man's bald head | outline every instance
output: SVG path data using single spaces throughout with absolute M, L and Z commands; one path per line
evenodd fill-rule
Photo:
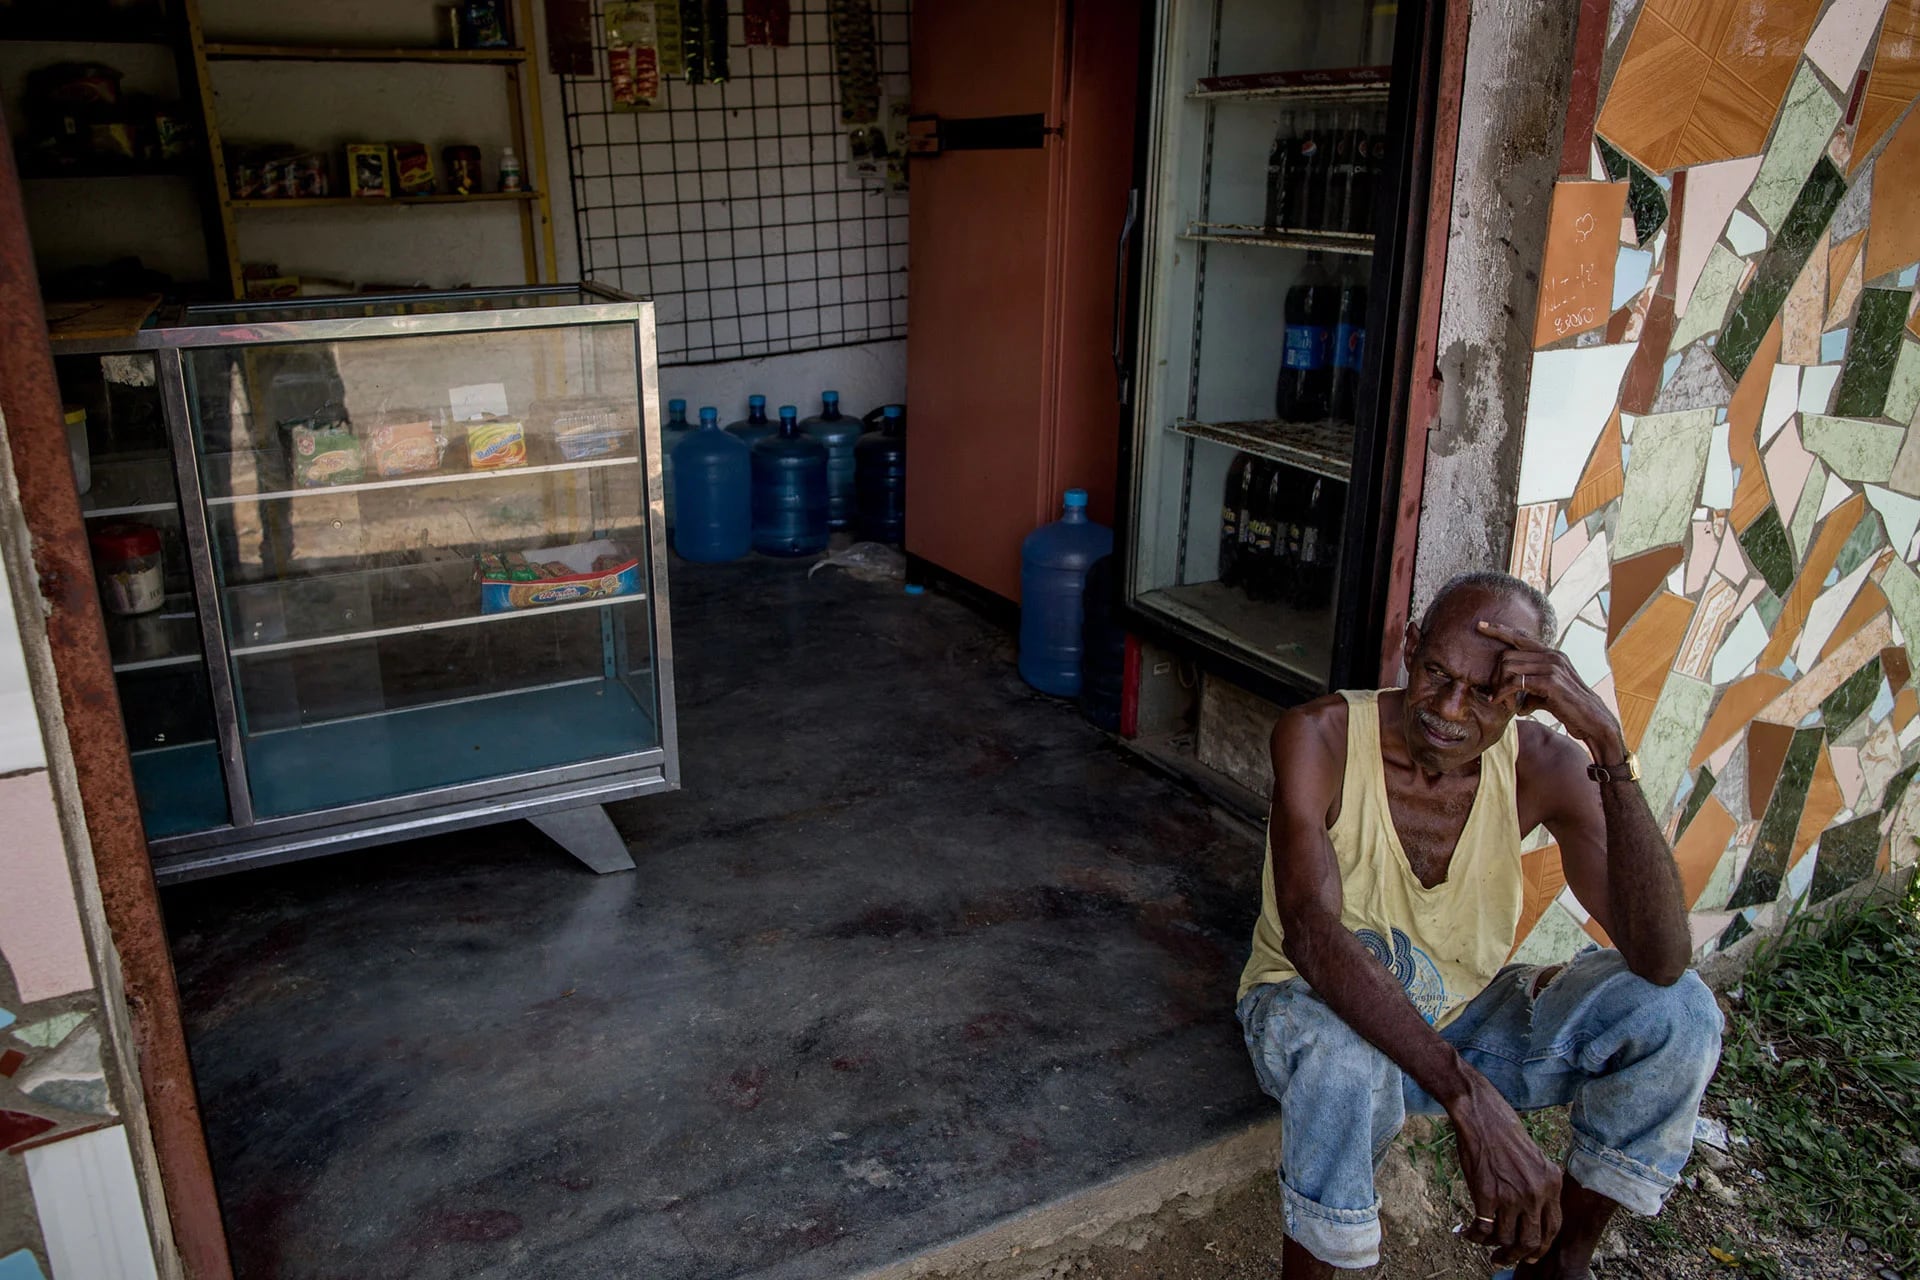
M 1422 635 L 1431 634 L 1435 625 L 1448 616 L 1456 604 L 1465 604 L 1467 596 L 1477 600 L 1495 598 L 1526 606 L 1538 622 L 1534 634 L 1544 644 L 1554 646 L 1558 636 L 1557 618 L 1554 609 L 1544 594 L 1522 579 L 1500 571 L 1482 570 L 1459 574 L 1445 582 L 1435 594 L 1421 617 L 1419 629 Z

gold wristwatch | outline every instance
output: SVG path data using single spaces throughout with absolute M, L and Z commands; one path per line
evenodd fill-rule
M 1629 752 L 1623 762 L 1610 765 L 1591 763 L 1587 768 L 1588 776 L 1599 783 L 1637 781 L 1641 775 L 1639 763 L 1635 753 Z

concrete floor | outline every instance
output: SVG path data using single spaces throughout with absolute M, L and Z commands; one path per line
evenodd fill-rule
M 598 878 L 521 823 L 177 887 L 165 896 L 210 1144 L 240 1277 L 837 1277 L 907 1256 L 1233 1131 L 1269 1113 L 1247 1065 L 1230 1005 L 1258 895 L 1258 838 L 1116 748 L 1067 705 L 1035 695 L 1017 679 L 1009 638 L 956 602 L 761 559 L 725 568 L 677 566 L 673 588 L 684 791 L 612 808 L 640 869 Z

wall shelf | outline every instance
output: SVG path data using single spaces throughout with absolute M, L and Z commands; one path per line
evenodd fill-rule
M 518 65 L 526 62 L 530 55 L 528 50 L 517 47 L 450 49 L 425 46 L 409 47 L 302 46 L 221 41 L 205 43 L 205 55 L 211 61 L 285 61 L 387 63 L 444 63 L 478 65 Z
M 532 191 L 519 191 L 377 197 L 275 197 L 230 199 L 227 204 L 234 209 L 299 209 L 428 205 L 454 205 L 538 200 L 539 194 Z

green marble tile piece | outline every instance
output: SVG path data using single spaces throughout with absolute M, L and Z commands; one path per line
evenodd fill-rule
M 1725 951 L 1753 931 L 1752 926 L 1744 916 L 1735 916 L 1720 937 L 1716 949 L 1720 951 Z
M 1711 250 L 1688 301 L 1686 313 L 1678 320 L 1668 349 L 1670 353 L 1680 352 L 1695 341 L 1720 329 L 1735 291 L 1745 271 L 1746 262 L 1722 244 L 1716 243 Z
M 1816 727 L 1796 731 L 1791 741 L 1744 872 L 1727 905 L 1737 908 L 1772 902 L 1778 897 L 1793 839 L 1799 823 L 1822 742 L 1823 732 Z
M 1816 462 L 1811 465 L 1796 506 L 1794 519 L 1788 529 L 1789 537 L 1796 564 L 1804 558 L 1809 546 L 1822 498 L 1826 490 L 1828 473 L 1825 467 Z
M 1898 423 L 1911 423 L 1920 406 L 1920 344 L 1909 340 L 1901 340 L 1881 415 Z
M 1872 813 L 1827 829 L 1820 837 L 1818 860 L 1809 887 L 1808 902 L 1819 902 L 1860 881 L 1873 871 L 1880 850 L 1879 813 Z
M 1691 909 L 1695 911 L 1724 910 L 1733 885 L 1733 875 L 1738 862 L 1739 852 L 1736 847 L 1730 847 L 1722 855 L 1699 897 Z
M 34 1023 L 13 1028 L 12 1035 L 26 1043 L 44 1048 L 51 1048 L 58 1044 L 77 1027 L 86 1020 L 86 1014 L 77 1012 L 56 1015 Z
M 1687 800 L 1675 834 L 1676 840 L 1683 835 L 1694 818 L 1712 792 L 1716 783 L 1715 777 L 1709 768 L 1703 765 L 1696 774 L 1693 787 Z
M 1568 960 L 1593 944 L 1592 938 L 1586 934 L 1579 921 L 1560 903 L 1550 903 L 1531 932 L 1516 950 L 1510 962 L 1533 965 L 1557 964 Z
M 1753 606 L 1769 632 L 1776 625 L 1784 607 L 1782 599 L 1770 590 L 1763 590 L 1755 600 Z
M 1911 567 L 1901 560 L 1896 559 L 1889 562 L 1879 584 L 1889 603 L 1890 609 L 1902 632 L 1905 645 L 1910 656 L 1920 667 L 1920 579 Z
M 1762 574 L 1772 594 L 1776 597 L 1784 596 L 1794 580 L 1794 559 L 1786 530 L 1775 507 L 1769 506 L 1738 539 L 1748 562 Z M 1762 616 L 1771 628 L 1781 606 L 1776 598 L 1773 603 L 1774 616 L 1769 616 L 1765 607 L 1761 607 Z
M 1893 467 L 1906 436 L 1906 428 L 1864 419 L 1803 413 L 1801 424 L 1802 443 L 1807 450 L 1817 456 L 1841 478 L 1858 482 L 1883 483 L 1891 478 Z
M 1690 530 L 1692 514 L 1696 507 L 1712 441 L 1715 413 L 1710 407 L 1669 414 L 1642 416 L 1635 423 L 1611 554 L 1615 561 L 1683 541 Z
M 1736 381 L 1743 375 L 1846 190 L 1845 179 L 1831 161 L 1822 157 L 1812 168 L 1768 251 L 1761 258 L 1753 280 L 1739 301 L 1716 346 L 1716 356 Z
M 1821 703 L 1822 718 L 1829 740 L 1838 738 L 1872 705 L 1880 687 L 1882 672 L 1880 659 L 1877 655 L 1848 678 Z
M 1870 512 L 1859 523 L 1842 547 L 1836 560 L 1835 568 L 1840 577 L 1848 575 L 1886 543 L 1882 523 L 1877 512 Z
M 1842 114 L 1841 107 L 1810 66 L 1803 62 L 1780 110 L 1772 139 L 1746 200 L 1768 230 L 1780 231 L 1807 177 L 1826 148 Z
M 1847 347 L 1833 410 L 1837 416 L 1870 417 L 1883 414 L 1890 386 L 1903 344 L 1902 340 L 1911 294 L 1907 291 L 1868 287 L 1860 292 L 1852 335 Z
M 1673 672 L 1665 680 L 1637 752 L 1642 772 L 1640 784 L 1654 814 L 1663 821 L 1672 811 L 1676 792 L 1709 713 L 1714 695 L 1714 686 L 1707 681 Z
M 1665 192 L 1652 176 L 1597 134 L 1595 138 L 1605 168 L 1612 181 L 1626 180 L 1629 184 L 1628 207 L 1635 219 L 1636 247 L 1644 247 L 1665 223 L 1669 210 Z

